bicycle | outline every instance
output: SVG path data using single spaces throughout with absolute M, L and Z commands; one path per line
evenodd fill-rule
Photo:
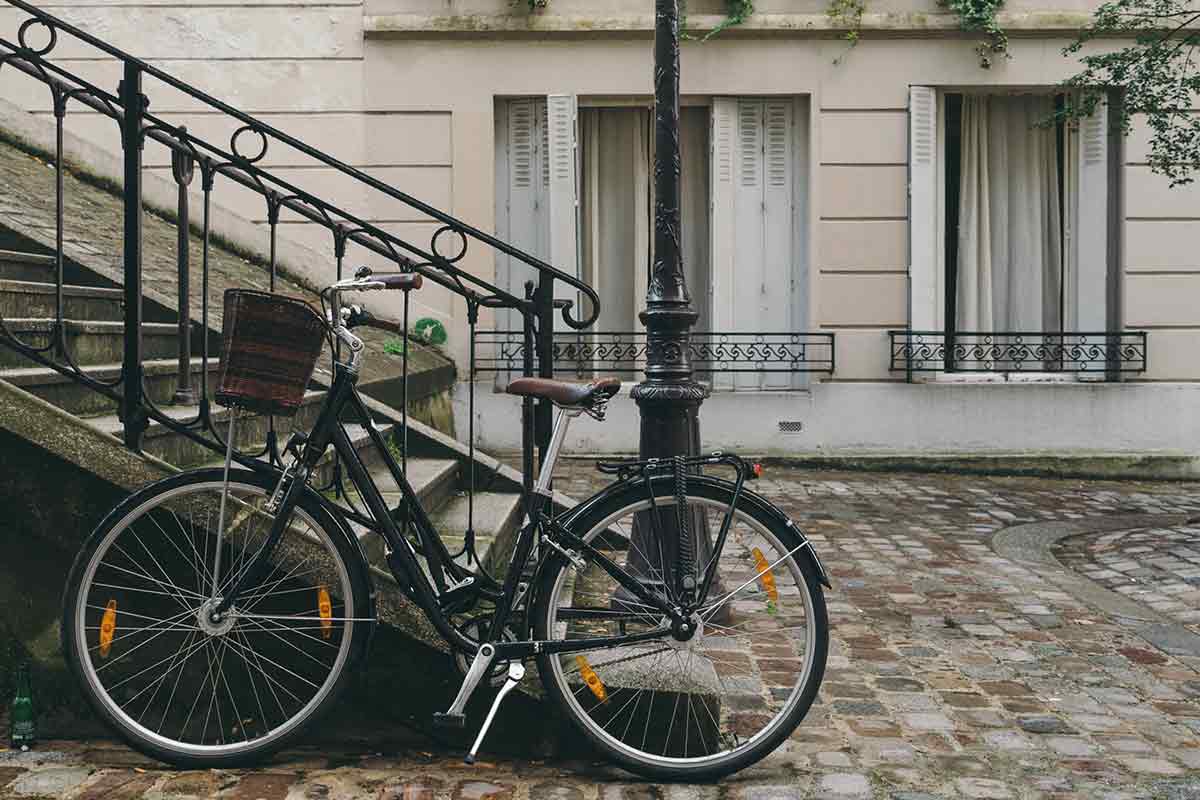
M 341 347 L 333 378 L 311 430 L 293 432 L 284 450 L 286 466 L 234 466 L 231 420 L 224 466 L 185 472 L 149 485 L 123 501 L 98 525 L 75 560 L 65 592 L 62 635 L 66 658 L 97 713 L 131 746 L 159 760 L 190 768 L 248 765 L 285 746 L 334 703 L 363 654 L 376 619 L 370 570 L 350 522 L 383 537 L 386 562 L 401 592 L 414 602 L 466 668 L 460 690 L 438 724 L 465 727 L 463 708 L 481 683 L 501 686 L 466 758 L 472 763 L 502 701 L 522 681 L 532 660 L 549 699 L 599 751 L 626 769 L 652 778 L 695 781 L 725 776 L 765 757 L 794 732 L 815 699 L 828 655 L 827 576 L 805 535 L 778 508 L 745 486 L 759 470 L 733 454 L 598 463 L 615 483 L 568 511 L 555 513 L 550 481 L 570 422 L 584 412 L 600 420 L 621 382 L 610 378 L 579 384 L 523 377 L 508 384 L 510 394 L 551 399 L 557 408 L 553 434 L 533 490 L 523 496 L 525 516 L 504 578 L 461 566 L 442 540 L 355 388 L 364 348 L 353 329 L 377 322 L 366 310 L 341 302 L 344 291 L 420 288 L 419 273 L 374 276 L 365 268 L 321 292 L 324 317 L 304 302 L 239 289 L 227 292 L 222 377 L 215 398 L 231 408 L 285 414 L 296 409 L 325 340 Z M 398 507 L 390 510 L 346 433 L 346 416 L 363 425 L 403 495 Z M 366 511 L 351 511 L 316 492 L 309 481 L 332 446 Z M 733 480 L 703 474 L 704 467 L 732 469 Z

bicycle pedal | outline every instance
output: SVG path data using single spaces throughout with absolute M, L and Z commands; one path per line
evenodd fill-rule
M 435 726 L 445 728 L 465 729 L 466 719 L 465 714 L 460 714 L 441 712 L 435 712 L 433 715 L 433 722 Z

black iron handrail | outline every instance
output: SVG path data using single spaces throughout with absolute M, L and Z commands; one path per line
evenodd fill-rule
M 1023 372 L 1089 374 L 1115 381 L 1121 374 L 1142 373 L 1147 369 L 1147 331 L 1008 331 L 962 332 L 891 330 L 890 335 L 890 371 L 904 371 L 908 379 L 915 373 L 957 372 L 962 373 L 996 373 Z
M 690 338 L 690 358 L 694 372 L 710 374 L 757 373 L 833 373 L 835 369 L 835 335 L 831 332 L 693 332 Z M 582 332 L 556 332 L 552 339 L 552 361 L 555 372 L 587 377 L 599 372 L 636 373 L 643 370 L 647 359 L 648 336 L 645 331 L 586 331 Z M 502 373 L 521 373 L 527 349 L 523 332 L 512 330 L 483 330 L 476 333 L 477 372 Z M 535 364 L 541 363 L 535 353 Z
M 600 310 L 598 295 L 586 283 L 546 262 L 419 200 L 203 92 L 173 76 L 22 0 L 0 0 L 30 15 L 19 23 L 15 42 L 0 36 L 0 67 L 9 66 L 45 84 L 50 92 L 56 123 L 57 222 L 55 255 L 57 295 L 56 318 L 48 346 L 34 346 L 20 340 L 0 321 L 0 341 L 29 358 L 119 402 L 126 446 L 140 451 L 143 434 L 151 419 L 216 450 L 224 447 L 212 417 L 208 387 L 209 339 L 209 259 L 212 193 L 218 175 L 259 194 L 265 201 L 270 238 L 270 289 L 276 288 L 278 229 L 281 211 L 288 210 L 331 231 L 337 278 L 342 278 L 347 245 L 353 242 L 386 259 L 401 271 L 414 271 L 466 300 L 469 324 L 474 330 L 480 307 L 517 309 L 522 315 L 524 334 L 534 350 L 549 352 L 556 307 L 569 327 L 581 330 L 594 322 Z M 124 350 L 120 376 L 106 382 L 86 373 L 68 353 L 63 306 L 64 122 L 72 100 L 116 121 L 120 127 L 124 166 Z M 172 175 L 179 189 L 180 350 L 179 367 L 187 373 L 188 269 L 188 190 L 195 170 L 199 173 L 203 203 L 202 234 L 201 366 L 197 418 L 181 421 L 159 410 L 145 393 L 142 354 L 142 282 L 143 146 L 151 141 L 171 151 Z M 273 143 L 284 145 L 347 177 L 440 223 L 426 246 L 404 240 L 260 167 Z M 212 144 L 150 112 L 142 81 L 149 76 L 232 119 L 236 127 L 227 148 Z M 49 61 L 62 35 L 68 35 L 121 62 L 123 79 L 115 95 Z M 537 277 L 520 297 L 458 266 L 475 240 L 534 269 Z M 560 281 L 586 297 L 586 310 L 555 300 L 554 281 Z M 549 439 L 548 407 L 538 409 L 537 441 L 543 445 Z M 273 427 L 263 452 L 240 456 L 247 459 L 268 455 L 278 458 Z M 184 402 L 191 397 L 186 374 L 181 379 L 178 395 Z M 552 375 L 550 358 L 538 365 L 538 375 Z M 527 439 L 535 409 L 525 408 Z M 532 375 L 535 363 L 529 358 L 523 368 Z
M 335 158 L 222 101 L 22 0 L 0 0 L 32 15 L 20 25 L 17 45 L 0 37 L 0 47 L 11 52 L 0 56 L 0 65 L 9 63 L 53 86 L 57 75 L 78 85 L 78 89 L 68 90 L 66 99 L 76 99 L 116 119 L 127 115 L 124 101 L 43 58 L 56 47 L 59 29 L 121 61 L 128 76 L 131 68 L 141 75 L 148 75 L 245 124 L 231 138 L 230 151 L 224 151 L 152 115 L 143 106 L 138 113 L 148 124 L 143 133 L 168 147 L 198 158 L 197 145 L 225 163 L 212 167 L 269 198 L 272 190 L 261 183 L 265 179 L 285 191 L 276 191 L 275 203 L 335 230 L 334 214 L 341 219 L 343 237 L 418 271 L 452 291 L 469 296 L 464 283 L 476 285 L 491 295 L 478 298 L 485 306 L 523 308 L 525 300 L 452 265 L 466 256 L 466 237 L 477 240 L 536 269 L 538 273 L 566 283 L 587 296 L 591 307 L 586 317 L 573 316 L 571 306 L 562 307 L 563 322 L 578 330 L 593 325 L 599 314 L 599 297 L 588 284 L 532 255 L 466 223 Z M 282 143 L 444 224 L 432 237 L 428 251 L 407 242 L 255 166 L 267 153 L 270 139 Z M 261 148 L 252 158 L 240 153 L 236 141 L 246 133 L 257 135 Z M 451 257 L 439 252 L 438 239 L 447 233 L 456 234 L 462 246 Z M 26 39 L 34 23 L 42 24 L 49 42 L 41 48 L 28 45 Z M 395 250 L 396 246 L 417 256 L 425 263 L 414 262 Z M 427 270 L 432 266 L 448 274 L 451 281 Z

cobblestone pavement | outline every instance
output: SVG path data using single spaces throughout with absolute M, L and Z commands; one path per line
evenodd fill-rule
M 1073 537 L 1060 543 L 1055 554 L 1064 564 L 1100 584 L 1141 603 L 1186 626 L 1195 633 L 1200 633 L 1200 527 L 1192 525 L 1169 528 L 1144 528 L 1092 536 Z
M 771 467 L 755 488 L 781 505 L 807 531 L 835 581 L 828 599 L 834 637 L 820 701 L 788 743 L 765 761 L 718 786 L 654 786 L 602 764 L 497 760 L 467 768 L 451 753 L 290 752 L 258 771 L 170 773 L 113 743 L 62 743 L 35 754 L 0 753 L 0 797 L 403 798 L 407 800 L 694 800 L 859 799 L 930 800 L 958 798 L 1115 800 L 1200 798 L 1200 636 L 1153 644 L 1130 619 L 1108 616 L 1062 588 L 1049 569 L 1001 557 L 989 545 L 993 534 L 1012 525 L 1103 516 L 1200 513 L 1200 488 L 1186 484 L 1095 482 L 952 476 L 813 472 Z M 1186 529 L 1143 529 L 1123 535 L 1082 536 L 1058 549 L 1066 561 L 1084 571 L 1097 563 L 1127 576 L 1105 560 L 1112 549 L 1154 571 L 1135 576 L 1165 598 L 1188 595 L 1161 589 L 1188 582 Z M 579 497 L 596 483 L 589 463 L 572 461 L 558 487 Z M 1146 599 L 1137 592 L 1122 592 L 1133 601 Z

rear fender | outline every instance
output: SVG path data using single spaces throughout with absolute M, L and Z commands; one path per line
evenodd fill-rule
M 827 572 L 803 530 L 779 509 L 765 498 L 744 486 L 738 499 L 742 507 L 751 506 L 764 515 L 775 519 L 782 525 L 792 530 L 802 540 L 803 545 L 797 553 L 799 557 L 807 560 L 816 572 L 822 585 L 829 589 L 833 588 Z M 613 484 L 569 511 L 557 520 L 565 527 L 571 527 L 573 523 L 583 519 L 614 497 L 623 493 L 629 493 L 638 498 L 645 497 L 644 480 L 635 478 Z M 732 496 L 736 488 L 733 482 L 711 476 L 688 476 L 688 484 L 693 487 L 698 484 L 706 489 L 705 493 L 716 499 L 724 493 L 727 498 Z M 652 478 L 652 486 L 665 485 L 670 493 L 674 493 L 674 479 L 669 473 Z M 538 571 L 543 567 L 547 559 L 543 559 Z

